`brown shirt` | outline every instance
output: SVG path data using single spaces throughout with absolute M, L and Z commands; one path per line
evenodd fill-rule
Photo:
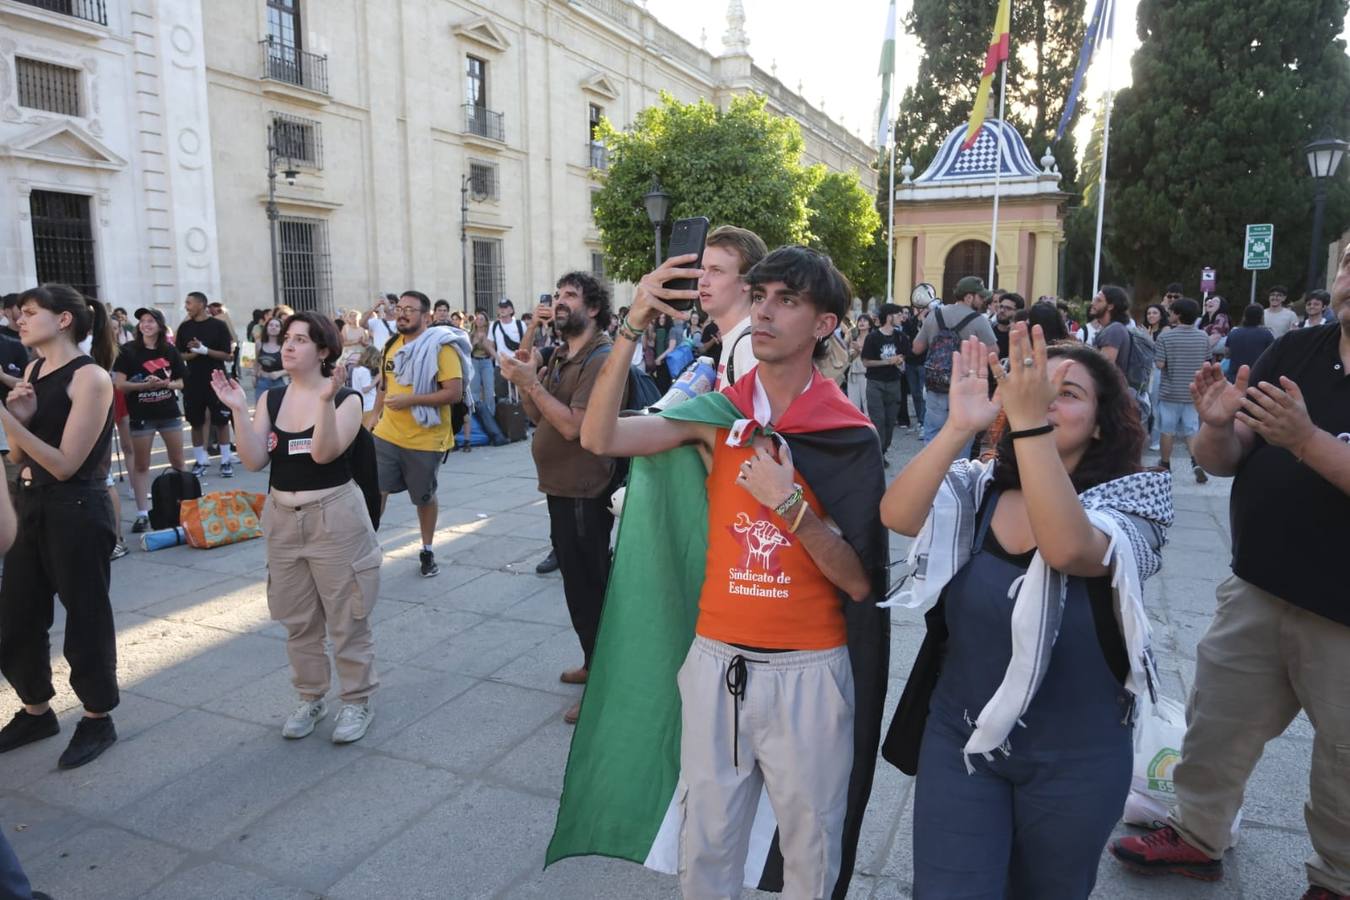
M 601 495 L 610 484 L 614 471 L 614 459 L 595 455 L 584 449 L 578 440 L 566 440 L 549 421 L 541 416 L 532 444 L 532 451 L 537 470 L 539 490 L 547 495 L 574 498 L 592 498 Z M 566 344 L 557 348 L 539 377 L 544 389 L 559 401 L 575 410 L 584 410 L 607 354 L 594 350 L 612 344 L 605 333 L 598 334 L 573 357 L 566 356 Z

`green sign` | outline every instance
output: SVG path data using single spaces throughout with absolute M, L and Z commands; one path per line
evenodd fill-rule
M 1271 268 L 1273 252 L 1273 239 L 1274 229 L 1273 224 L 1248 224 L 1246 228 L 1244 259 L 1243 267 L 1247 270 L 1266 270 Z

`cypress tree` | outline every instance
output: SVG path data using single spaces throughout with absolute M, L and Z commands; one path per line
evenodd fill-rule
M 1220 293 L 1243 301 L 1248 291 L 1249 275 L 1241 269 L 1245 224 L 1269 222 L 1275 224 L 1274 269 L 1261 275 L 1261 284 L 1285 283 L 1297 297 L 1306 283 L 1314 186 L 1302 148 L 1328 130 L 1333 136 L 1350 139 L 1350 63 L 1341 34 L 1348 0 L 1139 0 L 1137 26 L 1142 45 L 1133 60 L 1133 85 L 1119 94 L 1112 119 L 1108 176 L 1109 244 L 1114 260 L 1135 283 L 1137 297 L 1152 298 L 1160 285 L 1176 279 L 1197 292 L 1200 268 L 1208 264 L 1217 270 Z M 1329 242 L 1350 223 L 1350 188 L 1343 168 L 1329 189 L 1325 236 Z

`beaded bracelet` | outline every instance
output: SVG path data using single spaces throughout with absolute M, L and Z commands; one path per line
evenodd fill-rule
M 641 332 L 630 324 L 626 313 L 619 322 L 619 332 L 621 336 L 634 341 L 640 340 L 641 336 Z
M 787 498 L 775 507 L 775 511 L 780 518 L 786 519 L 787 514 L 798 501 L 802 500 L 803 496 L 803 490 L 800 484 L 794 484 L 794 490 Z

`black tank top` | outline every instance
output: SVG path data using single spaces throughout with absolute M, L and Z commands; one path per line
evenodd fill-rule
M 88 365 L 98 365 L 89 355 L 82 355 L 42 377 L 41 372 L 44 360 L 38 360 L 29 376 L 36 398 L 36 410 L 27 428 L 40 440 L 53 447 L 59 447 L 72 409 L 72 404 L 68 391 L 76 371 Z M 113 413 L 113 406 L 110 400 L 100 435 L 74 475 L 63 482 L 69 484 L 100 484 L 105 480 L 109 470 Z M 30 458 L 26 465 L 30 467 L 34 485 L 64 483 Z
M 269 487 L 289 491 L 316 490 L 339 486 L 353 479 L 350 447 L 334 461 L 326 464 L 316 463 L 309 452 L 314 430 L 313 426 L 300 432 L 290 432 L 280 429 L 276 422 L 287 387 L 269 389 L 267 404 L 272 427 L 268 435 L 268 449 L 270 458 Z M 334 406 L 339 408 L 347 397 L 359 395 L 356 391 L 341 387 L 334 398 Z

